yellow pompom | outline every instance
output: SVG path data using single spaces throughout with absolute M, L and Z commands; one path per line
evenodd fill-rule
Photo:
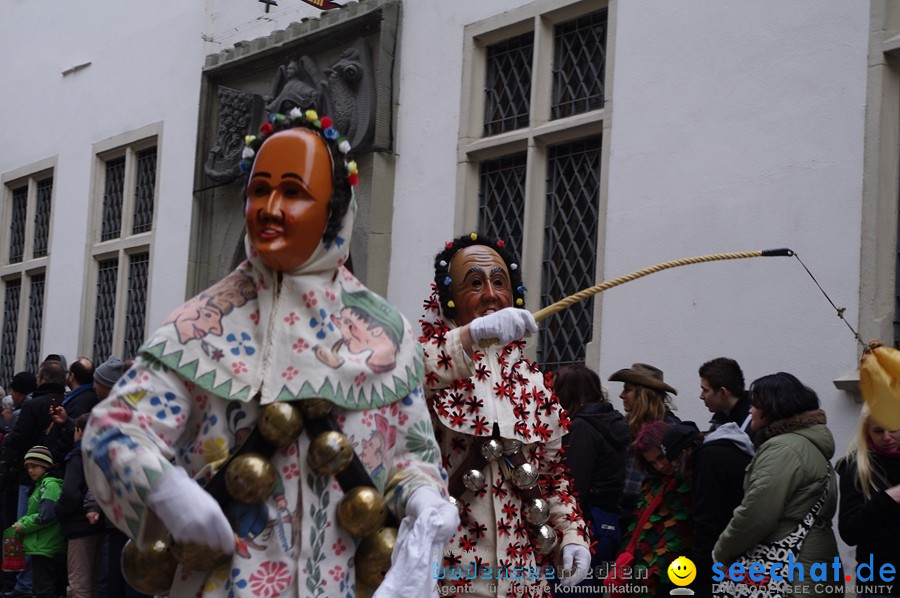
M 871 344 L 872 350 L 864 354 L 860 363 L 860 388 L 862 396 L 869 408 L 872 416 L 878 423 L 890 429 L 900 429 L 900 351 L 889 347 Z
M 454 308 L 455 306 L 455 305 L 454 301 L 450 300 L 449 302 L 448 300 L 447 306 L 450 308 Z
M 477 239 L 477 234 L 478 233 L 472 232 L 469 236 L 472 241 L 478 240 Z
M 352 160 L 347 163 L 347 170 L 349 174 L 356 174 L 358 173 L 358 169 L 357 164 L 355 161 Z
M 305 112 L 305 116 L 308 121 L 313 122 L 318 120 L 318 116 L 316 111 L 312 109 L 310 109 Z
M 516 305 L 521 307 L 524 303 L 523 299 L 521 298 L 517 298 L 516 301 Z
M 245 137 L 245 145 L 249 145 L 253 143 L 256 139 L 256 135 L 248 135 L 246 136 Z

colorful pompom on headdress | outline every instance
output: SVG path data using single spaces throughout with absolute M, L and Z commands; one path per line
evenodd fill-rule
M 263 123 L 260 127 L 258 135 L 249 135 L 245 137 L 245 144 L 240 165 L 242 171 L 246 173 L 250 171 L 257 152 L 267 137 L 276 132 L 299 126 L 305 127 L 319 133 L 327 145 L 335 163 L 342 163 L 344 171 L 344 179 L 348 185 L 352 187 L 359 184 L 357 162 L 348 156 L 351 149 L 349 141 L 334 127 L 332 119 L 327 116 L 319 116 L 316 110 L 311 109 L 303 110 L 299 108 L 293 108 L 288 115 L 277 113 L 270 114 L 267 122 Z
M 445 243 L 443 250 L 435 256 L 434 268 L 435 272 L 434 279 L 438 294 L 443 316 L 448 319 L 454 319 L 456 306 L 452 299 L 451 280 L 449 271 L 450 263 L 454 255 L 461 249 L 475 245 L 482 245 L 493 249 L 505 263 L 509 273 L 513 296 L 513 306 L 521 308 L 525 307 L 524 297 L 526 289 L 522 281 L 521 271 L 512 254 L 506 247 L 506 242 L 473 232 Z

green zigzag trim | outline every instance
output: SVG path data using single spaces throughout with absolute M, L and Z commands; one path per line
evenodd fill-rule
M 179 349 L 168 354 L 164 354 L 166 341 L 162 341 L 156 345 L 148 346 L 141 351 L 143 355 L 155 360 L 204 389 L 224 399 L 246 401 L 249 397 L 250 386 L 246 385 L 236 392 L 232 391 L 232 381 L 228 379 L 218 386 L 214 386 L 216 375 L 216 370 L 211 370 L 198 377 L 199 360 L 194 360 L 181 366 L 181 360 L 183 356 L 183 350 Z

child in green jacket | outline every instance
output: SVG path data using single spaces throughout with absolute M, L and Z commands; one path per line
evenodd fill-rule
M 35 446 L 26 453 L 24 460 L 25 469 L 34 482 L 34 488 L 29 496 L 26 514 L 12 525 L 13 529 L 22 536 L 25 554 L 31 556 L 33 577 L 33 595 L 37 598 L 52 598 L 65 594 L 66 576 L 65 540 L 55 514 L 55 504 L 61 494 L 62 480 L 48 473 L 54 465 L 51 451 L 43 446 Z

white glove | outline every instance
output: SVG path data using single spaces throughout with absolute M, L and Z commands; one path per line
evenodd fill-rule
M 211 495 L 201 488 L 197 482 L 188 476 L 187 472 L 181 467 L 173 467 L 162 475 L 148 497 L 147 504 L 156 514 L 169 531 L 176 542 L 188 542 L 204 544 L 229 554 L 234 553 L 235 543 L 234 533 L 220 506 Z
M 561 573 L 572 569 L 574 564 L 574 570 L 569 577 L 563 577 L 561 583 L 566 586 L 574 586 L 586 578 L 590 570 L 591 555 L 589 550 L 584 546 L 577 544 L 568 544 L 562 547 L 562 569 Z
M 406 503 L 406 515 L 401 522 L 392 555 L 392 564 L 383 581 L 374 593 L 372 598 L 396 598 L 400 596 L 420 597 L 435 596 L 436 579 L 435 564 L 439 565 L 443 557 L 444 546 L 457 530 L 459 523 L 459 516 L 456 507 L 440 496 L 433 487 L 423 486 L 414 491 Z
M 505 345 L 524 336 L 529 336 L 539 330 L 533 315 L 528 310 L 512 307 L 508 307 L 499 311 L 475 319 L 469 323 L 469 329 L 472 339 L 476 343 L 485 339 L 498 339 L 499 345 Z

